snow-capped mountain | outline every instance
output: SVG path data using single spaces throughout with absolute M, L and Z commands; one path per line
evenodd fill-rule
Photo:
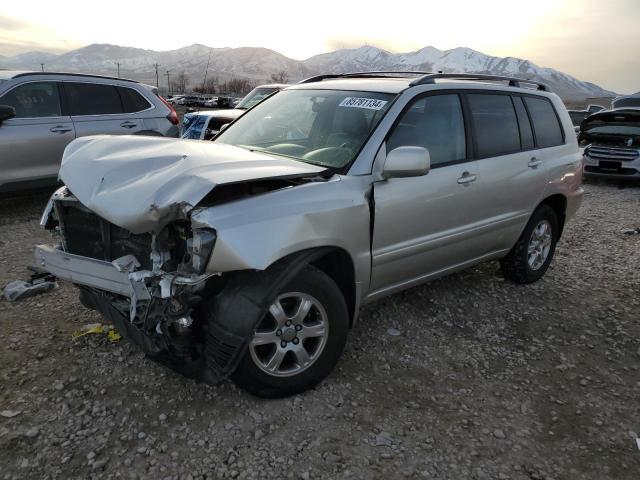
M 395 54 L 370 46 L 364 46 L 356 49 L 347 49 L 319 55 L 307 59 L 303 63 L 316 73 L 322 72 L 335 73 L 350 71 L 381 70 L 415 70 L 450 73 L 479 73 L 517 77 L 546 83 L 563 98 L 614 96 L 615 94 L 589 82 L 580 81 L 569 75 L 553 69 L 540 67 L 527 60 L 511 57 L 495 57 L 464 47 L 443 51 L 430 46 L 413 52 Z
M 459 48 L 443 51 L 431 46 L 407 53 L 393 53 L 368 45 L 353 49 L 344 49 L 314 56 L 303 61 L 294 60 L 270 49 L 249 47 L 233 48 L 212 48 L 204 45 L 196 44 L 170 51 L 159 51 L 105 44 L 94 44 L 59 55 L 45 52 L 30 52 L 10 57 L 0 57 L 0 68 L 40 70 L 40 64 L 44 63 L 47 71 L 67 71 L 114 75 L 119 63 L 121 76 L 155 84 L 155 64 L 159 64 L 159 73 L 162 82 L 167 69 L 174 75 L 184 72 L 190 78 L 192 85 L 202 80 L 208 62 L 208 77 L 217 76 L 221 81 L 234 77 L 248 78 L 256 82 L 267 82 L 271 75 L 285 71 L 291 82 L 316 74 L 380 70 L 410 70 L 477 73 L 511 76 L 547 83 L 555 92 L 566 99 L 616 95 L 591 83 L 580 81 L 569 75 L 553 69 L 540 67 L 527 60 L 510 57 L 493 57 L 468 48 Z

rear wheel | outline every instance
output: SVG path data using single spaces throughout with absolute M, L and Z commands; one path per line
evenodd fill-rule
M 284 287 L 270 306 L 263 319 L 257 327 L 248 349 L 232 377 L 239 386 L 258 396 L 272 398 L 282 397 L 298 393 L 315 386 L 329 374 L 337 362 L 345 345 L 348 328 L 348 311 L 343 295 L 333 280 L 324 273 L 312 267 L 307 267 L 292 281 Z
M 500 264 L 504 277 L 516 283 L 524 284 L 535 282 L 543 276 L 548 268 L 554 254 L 559 232 L 558 218 L 555 212 L 549 205 L 541 205 L 534 213 L 518 241 L 507 256 L 501 260 Z

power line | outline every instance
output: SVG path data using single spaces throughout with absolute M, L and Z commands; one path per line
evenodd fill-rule
M 158 69 L 160 65 L 157 63 L 154 64 L 155 69 L 156 79 L 156 85 L 158 89 L 159 87 L 159 76 Z
M 41 67 L 41 71 L 44 72 L 44 63 L 40 63 Z
M 118 62 L 114 62 L 117 66 L 117 77 L 120 78 L 120 63 Z

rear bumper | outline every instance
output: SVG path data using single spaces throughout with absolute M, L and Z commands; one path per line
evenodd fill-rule
M 104 261 L 76 255 L 65 252 L 51 245 L 37 245 L 34 252 L 36 265 L 61 279 L 77 284 L 130 297 L 132 296 L 132 287 L 128 273 L 119 271 L 112 263 Z

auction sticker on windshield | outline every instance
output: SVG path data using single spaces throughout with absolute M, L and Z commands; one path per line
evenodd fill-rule
M 381 110 L 388 101 L 382 100 L 369 98 L 351 97 L 347 97 L 338 105 L 341 107 L 362 108 L 374 110 Z

